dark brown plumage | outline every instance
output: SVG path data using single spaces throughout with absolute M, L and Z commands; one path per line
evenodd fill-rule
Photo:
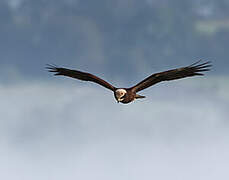
M 210 62 L 201 63 L 200 64 L 201 60 L 189 66 L 175 69 L 158 73 L 153 74 L 142 81 L 140 82 L 136 85 L 130 88 L 117 88 L 113 86 L 104 80 L 92 74 L 85 72 L 78 71 L 65 68 L 61 68 L 56 66 L 50 65 L 46 66 L 49 71 L 50 72 L 54 72 L 56 76 L 57 75 L 61 75 L 85 81 L 90 81 L 98 84 L 113 91 L 114 93 L 115 98 L 118 102 L 127 103 L 134 101 L 136 99 L 141 98 L 145 98 L 145 96 L 143 96 L 136 94 L 136 93 L 162 81 L 167 81 L 179 79 L 198 75 L 200 76 L 204 75 L 203 72 L 208 71 L 209 71 L 211 66 Z
M 66 76 L 77 79 L 85 81 L 89 81 L 97 83 L 113 91 L 116 89 L 116 88 L 107 82 L 100 78 L 92 74 L 75 70 L 68 69 L 64 68 L 60 68 L 52 65 L 48 65 L 47 68 L 48 70 L 49 68 L 49 72 L 55 72 L 54 76 L 55 75 L 61 75 Z

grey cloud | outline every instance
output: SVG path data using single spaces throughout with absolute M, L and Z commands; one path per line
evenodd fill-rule
M 201 178 L 210 180 L 219 179 L 228 179 L 227 169 L 229 160 L 228 152 L 229 148 L 228 140 L 229 136 L 228 129 L 228 110 L 229 100 L 221 91 L 229 88 L 222 80 L 214 79 L 206 84 L 200 83 L 206 81 L 202 80 L 186 80 L 186 82 L 175 82 L 169 85 L 162 85 L 143 92 L 148 98 L 128 105 L 121 105 L 116 103 L 111 92 L 99 87 L 87 84 L 70 84 L 43 82 L 26 82 L 19 84 L 0 85 L 0 133 L 1 179 L 67 179 L 144 179 L 157 179 L 162 180 L 169 179 L 180 180 L 185 179 L 189 180 Z

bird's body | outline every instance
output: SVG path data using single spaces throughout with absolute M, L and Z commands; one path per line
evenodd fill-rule
M 126 104 L 131 102 L 135 100 L 136 99 L 141 98 L 145 98 L 145 96 L 143 96 L 136 94 L 137 93 L 130 88 L 120 88 L 115 91 L 114 92 L 114 96 L 118 103 L 119 102 Z
M 49 72 L 53 72 L 57 74 L 54 75 L 61 75 L 85 81 L 90 81 L 99 84 L 104 87 L 113 91 L 115 99 L 119 102 L 126 104 L 131 102 L 139 98 L 145 98 L 145 96 L 142 96 L 136 93 L 147 88 L 153 85 L 162 81 L 167 81 L 189 77 L 199 75 L 204 75 L 200 72 L 209 71 L 211 66 L 210 62 L 206 62 L 201 64 L 199 64 L 200 61 L 197 62 L 189 66 L 175 69 L 158 73 L 153 74 L 145 79 L 134 86 L 129 88 L 117 88 L 100 78 L 92 74 L 75 70 L 48 65 Z

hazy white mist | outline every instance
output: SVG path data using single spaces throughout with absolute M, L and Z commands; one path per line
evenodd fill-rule
M 229 176 L 229 126 L 228 115 L 229 97 L 227 93 L 229 89 L 227 79 L 214 78 L 210 81 L 199 78 L 162 84 L 141 92 L 148 97 L 128 105 L 124 105 L 116 103 L 110 91 L 95 85 L 74 82 L 67 84 L 62 81 L 53 83 L 45 82 L 26 82 L 19 84 L 4 84 L 0 85 L 0 168 L 0 179 L 9 180 L 15 179 L 20 180 L 51 180 L 73 179 L 88 180 L 95 179 L 108 180 L 150 180 L 154 179 L 161 180 L 204 180 L 227 180 Z

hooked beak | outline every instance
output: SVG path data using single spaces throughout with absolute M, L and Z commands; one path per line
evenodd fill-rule
M 117 103 L 121 102 L 123 99 L 117 99 Z
M 124 99 L 125 95 L 117 99 L 117 103 L 122 102 Z

